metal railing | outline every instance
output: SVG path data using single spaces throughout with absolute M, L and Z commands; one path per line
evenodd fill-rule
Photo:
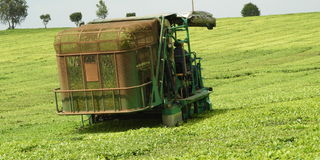
M 135 86 L 118 88 L 112 88 L 90 89 L 67 90 L 61 90 L 60 88 L 54 89 L 55 101 L 56 109 L 59 114 L 98 114 L 119 113 L 124 113 L 137 111 L 148 108 L 150 104 L 146 101 L 146 97 L 150 95 L 146 95 L 145 91 L 147 86 L 152 84 L 152 82 L 148 82 L 143 84 Z M 127 91 L 132 89 L 140 89 L 142 106 L 135 109 L 123 109 L 123 106 L 119 103 L 117 108 L 116 101 L 120 102 L 121 101 L 120 91 Z M 106 109 L 106 104 L 104 104 L 104 101 L 108 99 L 107 98 L 103 98 L 103 92 L 110 92 L 112 93 L 112 97 L 113 109 Z M 82 99 L 86 100 L 85 101 L 84 106 L 80 106 L 81 110 L 79 108 L 79 104 L 77 108 L 75 104 L 75 99 L 77 98 L 73 95 L 77 93 L 83 93 Z M 70 112 L 65 112 L 63 109 L 63 103 L 60 107 L 59 102 L 60 102 L 64 103 L 64 101 L 68 101 Z M 94 102 L 96 98 L 94 97 L 102 97 L 103 108 L 101 111 L 101 107 L 100 105 L 96 105 Z M 61 99 L 64 99 L 59 101 L 59 97 L 58 94 L 62 94 L 64 95 L 60 95 Z M 89 108 L 89 103 L 93 104 L 91 105 L 91 111 Z M 101 94 L 101 96 L 97 96 L 96 92 L 97 93 Z M 126 95 L 129 96 L 137 96 L 135 95 Z M 89 95 L 89 99 L 87 95 Z

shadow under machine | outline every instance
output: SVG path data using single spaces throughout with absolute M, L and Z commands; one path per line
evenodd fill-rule
M 56 108 L 59 115 L 89 115 L 92 122 L 103 116 L 121 114 L 127 114 L 149 110 L 155 110 L 162 113 L 163 123 L 168 126 L 173 126 L 196 113 L 200 113 L 211 109 L 209 95 L 212 89 L 204 86 L 201 74 L 201 59 L 191 50 L 189 34 L 189 27 L 194 26 L 212 29 L 216 24 L 211 14 L 204 12 L 195 12 L 184 15 L 170 14 L 151 17 L 133 17 L 121 19 L 99 20 L 80 27 L 63 31 L 57 34 L 54 45 L 56 51 L 60 88 L 55 90 Z

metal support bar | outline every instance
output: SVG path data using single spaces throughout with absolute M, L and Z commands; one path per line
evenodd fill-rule
M 96 111 L 94 102 L 94 98 L 93 91 L 91 91 L 91 96 L 92 104 L 94 112 Z
M 81 127 L 84 127 L 84 122 L 83 115 L 81 115 Z
M 121 90 L 125 90 L 139 88 L 150 84 L 153 82 L 149 82 L 139 85 L 130 87 L 114 88 L 110 88 L 94 89 L 88 89 L 72 90 L 54 90 L 54 92 L 63 93 L 79 92 L 84 92 L 99 91 L 108 91 Z
M 159 41 L 158 54 L 157 61 L 156 76 L 156 80 L 160 79 L 159 78 L 160 61 L 161 58 L 159 57 L 161 57 L 162 45 L 163 38 L 164 34 L 163 36 L 164 28 L 164 23 L 165 19 L 162 15 L 161 28 Z
M 55 96 L 55 100 L 56 108 L 57 112 L 60 113 L 63 111 L 59 110 L 59 106 L 58 101 L 57 92 L 54 92 Z
M 71 102 L 71 110 L 74 111 L 74 102 L 73 104 L 74 100 L 73 102 L 73 96 L 71 92 L 70 91 L 69 95 Z
M 143 107 L 147 106 L 145 104 L 145 99 L 144 94 L 143 87 L 140 88 L 142 100 L 143 106 Z
M 113 104 L 114 106 L 115 112 L 117 107 L 117 105 L 116 107 L 115 98 L 115 91 L 112 91 Z

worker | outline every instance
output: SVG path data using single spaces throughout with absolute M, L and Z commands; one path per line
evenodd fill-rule
M 178 40 L 174 43 L 175 48 L 174 51 L 175 62 L 176 66 L 176 73 L 185 73 L 190 70 L 191 59 L 189 53 L 185 50 L 184 49 L 184 43 Z M 186 67 L 187 71 L 185 71 L 185 69 L 184 65 L 186 59 Z M 186 55 L 185 56 L 185 57 L 182 56 Z

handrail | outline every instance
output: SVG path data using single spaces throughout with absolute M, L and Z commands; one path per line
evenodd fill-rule
M 125 90 L 139 88 L 146 86 L 152 83 L 151 80 L 150 82 L 144 83 L 145 84 L 130 87 L 114 88 L 109 88 L 93 89 L 88 89 L 72 90 L 60 90 L 60 88 L 52 90 L 56 93 L 63 93 L 78 92 L 85 92 L 100 91 L 108 91 L 121 90 Z

